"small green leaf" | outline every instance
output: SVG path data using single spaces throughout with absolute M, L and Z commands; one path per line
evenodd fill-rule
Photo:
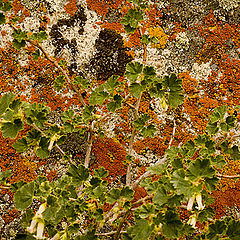
M 120 189 L 114 188 L 110 190 L 107 194 L 107 202 L 110 204 L 112 204 L 118 200 L 121 194 L 121 193 Z
M 106 81 L 103 85 L 106 90 L 111 93 L 113 93 L 114 89 L 119 85 L 118 78 L 119 80 L 119 76 L 114 75 L 110 77 L 108 81 Z
M 102 105 L 105 100 L 109 97 L 109 94 L 107 92 L 103 91 L 100 91 L 96 90 L 94 91 L 93 91 L 90 97 L 90 104 L 93 105 L 97 105 L 95 104 Z
M 218 126 L 217 122 L 211 123 L 210 121 L 207 125 L 206 130 L 209 134 L 213 134 L 212 135 L 217 133 L 219 129 Z
M 226 230 L 226 226 L 223 221 L 217 220 L 216 221 L 214 224 L 210 224 L 209 227 L 209 234 L 207 235 L 208 239 L 218 239 L 219 234 L 221 234 Z
M 108 176 L 108 171 L 106 170 L 102 167 L 99 168 L 94 170 L 94 176 L 100 178 L 100 179 L 105 178 Z
M 59 76 L 55 79 L 54 83 L 54 87 L 58 90 L 56 91 L 60 91 L 63 87 L 65 83 L 65 78 L 62 74 L 61 76 Z
M 73 83 L 77 85 L 80 85 L 82 89 L 84 89 L 88 87 L 89 85 L 89 81 L 81 76 L 78 76 L 74 78 Z
M 31 182 L 24 185 L 15 193 L 14 198 L 15 207 L 20 210 L 23 210 L 27 208 L 32 204 L 34 193 L 34 186 L 35 188 L 34 182 Z
M 108 111 L 112 112 L 112 113 L 116 111 L 117 109 L 121 108 L 122 104 L 123 97 L 122 99 L 121 95 L 117 94 L 116 94 L 111 102 L 108 103 L 107 106 Z
M 44 41 L 42 40 L 47 40 L 48 36 L 48 34 L 44 31 L 39 31 L 41 32 L 37 33 L 37 37 L 39 42 L 41 43 Z
M 38 59 L 40 56 L 40 51 L 38 48 L 33 54 L 32 52 L 32 56 L 34 60 L 38 60 Z
M 43 159 L 47 158 L 50 154 L 50 153 L 48 149 L 45 149 L 41 147 L 39 147 L 38 149 L 37 147 L 36 154 L 39 158 Z
M 6 110 L 14 99 L 15 99 L 15 94 L 11 93 L 6 93 L 8 94 L 4 94 L 0 99 L 0 115 L 2 115 Z
M 68 169 L 67 175 L 71 177 L 72 177 L 72 182 L 77 186 L 81 186 L 82 182 L 87 180 L 89 176 L 89 172 L 87 168 L 86 168 L 82 165 L 76 166 L 71 164 Z
M 152 124 L 148 125 L 148 126 L 143 128 L 141 132 L 141 133 L 143 136 L 144 137 L 154 137 L 154 133 L 157 131 L 156 127 Z
M 24 129 L 24 126 L 21 120 L 22 119 L 16 119 L 12 122 L 10 122 L 2 123 L 2 125 L 1 130 L 4 138 L 8 138 L 7 137 L 15 139 L 19 132 L 20 131 Z
M 61 117 L 63 121 L 65 121 L 72 120 L 72 119 L 74 115 L 74 110 L 70 109 L 68 110 L 67 110 L 62 113 L 62 117 Z
M 150 118 L 151 117 L 147 114 L 143 114 L 143 115 L 138 118 L 138 119 L 134 121 L 134 125 L 135 125 L 137 130 L 142 130 L 144 127 L 146 123 Z
M 130 186 L 126 186 L 124 187 L 123 187 L 121 191 L 120 196 L 125 198 L 129 201 L 133 198 L 134 192 L 133 190 L 128 187 Z
M 132 83 L 129 88 L 129 92 L 135 97 L 137 98 L 139 97 L 141 93 L 144 89 L 139 83 Z
M 7 1 L 6 2 L 5 1 L 1 7 L 1 10 L 5 12 L 10 11 L 12 8 L 11 2 Z
M 15 39 L 14 39 L 12 43 L 13 47 L 19 50 L 24 47 L 25 47 L 26 43 L 26 41 L 24 40 L 20 41 L 20 42 Z
M 168 202 L 168 198 L 166 190 L 165 191 L 164 187 L 160 187 L 155 194 L 153 200 L 154 203 L 159 205 L 161 206 L 167 203 Z
M 129 80 L 133 82 L 136 80 L 141 73 L 143 68 L 143 65 L 141 63 L 137 62 L 134 63 L 130 62 L 132 63 L 128 63 L 126 67 L 126 75 Z
M 148 221 L 144 219 L 140 219 L 142 220 L 137 220 L 136 224 L 133 226 L 127 229 L 127 233 L 132 237 L 132 240 L 147 240 L 151 234 L 153 230 L 154 226 L 153 225 L 149 225 Z
M 27 39 L 27 32 L 25 31 L 20 30 L 22 29 L 14 29 L 13 34 L 12 32 L 12 37 L 19 42 L 23 42 L 22 41 Z
M 209 178 L 213 177 L 215 173 L 215 170 L 211 167 L 209 159 L 204 159 L 202 160 L 198 158 L 193 162 L 191 164 L 189 168 L 188 169 L 188 173 L 187 175 L 190 179 L 195 180 L 201 178 L 201 177 L 204 178 L 206 177 Z
M 0 13 L 0 24 L 5 24 L 6 23 L 6 19 L 4 14 L 2 13 Z
M 12 145 L 14 149 L 15 149 L 17 153 L 21 153 L 26 151 L 28 148 L 28 144 L 25 138 L 23 138 L 18 140 Z

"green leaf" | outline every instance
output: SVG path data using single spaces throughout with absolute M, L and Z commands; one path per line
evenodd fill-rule
M 174 74 L 171 74 L 170 77 L 166 76 L 164 78 L 163 85 L 167 88 L 169 89 L 168 102 L 168 104 L 174 107 L 174 108 L 178 107 L 178 105 L 182 104 L 184 100 L 182 85 L 182 80 L 177 78 L 178 77 Z
M 170 238 L 170 239 L 179 238 L 181 235 L 181 230 L 183 226 L 182 222 L 179 219 L 178 215 L 173 211 L 168 209 L 164 217 L 165 219 L 164 223 L 162 226 L 162 231 L 165 237 Z
M 59 76 L 55 79 L 54 83 L 54 87 L 55 87 L 57 91 L 60 91 L 63 87 L 65 83 L 65 78 L 62 74 L 61 76 Z
M 153 66 L 145 66 L 143 70 L 144 76 L 144 78 L 149 79 L 149 78 L 152 79 L 156 76 L 156 72 Z
M 217 133 L 219 129 L 218 126 L 217 122 L 211 123 L 210 121 L 207 125 L 206 130 L 209 134 L 213 134 L 212 135 Z
M 155 194 L 153 200 L 154 203 L 159 205 L 161 206 L 167 203 L 168 202 L 168 198 L 166 190 L 165 191 L 164 187 L 160 187 Z
M 238 240 L 240 235 L 240 222 L 238 221 L 233 220 L 229 223 L 228 228 L 226 233 L 228 237 L 229 236 L 231 240 Z M 221 229 L 222 231 L 223 226 Z
M 45 149 L 41 147 L 39 147 L 38 149 L 37 147 L 36 154 L 39 158 L 43 159 L 47 158 L 50 154 L 50 153 L 48 149 Z
M 32 52 L 32 56 L 34 60 L 38 60 L 38 59 L 40 56 L 40 51 L 38 48 L 33 54 Z
M 6 2 L 5 1 L 1 7 L 1 10 L 5 12 L 10 11 L 12 8 L 11 2 L 7 1 Z
M 20 41 L 20 42 L 15 39 L 14 39 L 12 43 L 13 47 L 19 50 L 24 47 L 26 46 L 26 41 L 24 40 Z
M 48 36 L 48 34 L 44 31 L 39 31 L 41 32 L 37 33 L 37 38 L 40 43 L 41 43 L 45 40 L 47 40 Z
M 162 87 L 162 84 L 157 82 L 154 82 L 154 83 L 150 89 L 149 92 L 150 92 L 150 96 L 152 97 L 156 97 L 163 98 L 165 94 L 165 93 Z
M 162 163 L 158 164 L 154 164 L 154 165 L 147 168 L 147 171 L 151 171 L 157 175 L 159 175 L 163 173 L 166 169 L 167 165 L 167 163 Z
M 6 23 L 6 19 L 4 14 L 2 13 L 0 13 L 0 24 L 5 24 Z
M 121 191 L 120 196 L 125 198 L 129 201 L 133 198 L 134 192 L 133 190 L 128 187 L 130 186 L 126 186 L 124 187 L 123 187 Z
M 116 111 L 117 109 L 121 108 L 122 104 L 123 97 L 122 99 L 121 95 L 117 94 L 116 94 L 111 102 L 108 103 L 107 106 L 108 111 L 112 112 L 112 113 Z
M 151 41 L 151 40 L 149 36 L 144 34 L 145 35 L 142 35 L 141 39 L 142 43 L 146 44 L 147 46 Z
M 72 119 L 74 115 L 74 110 L 70 109 L 71 110 L 67 110 L 63 112 L 61 117 L 63 121 L 65 121 L 72 120 Z
M 100 179 L 105 178 L 108 176 L 108 171 L 106 170 L 102 167 L 99 168 L 94 170 L 94 176 L 100 178 Z
M 219 106 L 221 107 L 216 107 L 213 112 L 210 116 L 210 121 L 213 123 L 220 120 L 224 120 L 223 119 L 227 111 L 227 107 L 225 106 Z
M 124 30 L 125 30 L 127 34 L 134 33 L 135 32 L 137 28 L 134 28 L 130 26 L 130 24 L 126 25 L 124 25 Z
M 121 194 L 121 193 L 120 189 L 114 188 L 110 190 L 107 194 L 107 202 L 110 204 L 112 204 L 118 200 Z
M 239 146 L 234 145 L 231 149 L 231 150 L 230 154 L 233 160 L 235 160 L 235 161 L 240 159 L 240 153 L 238 147 Z
M 150 118 L 150 117 L 149 115 L 145 113 L 146 114 L 144 114 L 138 118 L 138 119 L 134 121 L 134 125 L 135 125 L 137 130 L 142 130 L 144 127 L 146 123 Z
M 154 226 L 153 225 L 149 225 L 148 221 L 144 219 L 140 219 L 142 220 L 137 220 L 136 224 L 133 226 L 127 229 L 127 233 L 132 237 L 132 240 L 147 240 L 151 234 L 153 230 Z
M 14 123 L 10 122 L 2 123 L 1 130 L 4 138 L 8 138 L 7 137 L 15 139 L 18 134 L 18 132 L 24 129 L 24 126 L 21 120 L 22 119 L 16 119 L 12 122 Z
M 150 125 L 142 129 L 141 133 L 143 136 L 144 137 L 154 137 L 154 133 L 158 130 L 156 128 L 153 124 L 150 124 Z
M 27 208 L 32 204 L 34 193 L 34 186 L 35 188 L 34 182 L 31 182 L 24 185 L 15 193 L 14 198 L 15 207 L 20 210 L 23 210 Z
M 155 209 L 153 204 L 149 203 L 145 204 L 144 206 L 144 204 L 139 207 L 135 212 L 135 215 L 141 218 L 146 218 L 155 213 Z
M 13 34 L 12 32 L 12 37 L 16 40 L 21 43 L 22 41 L 27 39 L 27 32 L 25 31 L 20 30 L 22 29 L 14 29 Z
M 77 85 L 80 85 L 82 89 L 84 89 L 88 87 L 89 85 L 89 81 L 81 76 L 78 76 L 74 78 L 73 83 Z
M 210 240 L 213 239 L 218 239 L 219 234 L 225 233 L 223 232 L 226 230 L 226 226 L 223 221 L 217 220 L 216 221 L 214 224 L 210 224 L 209 227 L 209 232 L 207 236 L 209 240 L 210 238 Z
M 6 93 L 8 94 L 4 94 L 0 99 L 0 115 L 2 115 L 6 110 L 14 99 L 15 98 L 15 94 L 11 93 Z
M 137 98 L 139 97 L 141 93 L 144 89 L 139 83 L 133 83 L 129 86 L 129 90 L 130 94 Z
M 23 138 L 18 140 L 12 145 L 14 149 L 15 149 L 17 153 L 21 153 L 26 151 L 28 148 L 28 144 L 25 138 Z
M 90 119 L 92 117 L 94 109 L 94 106 L 85 106 L 84 110 L 82 114 L 82 117 L 86 120 Z
M 189 181 L 185 180 L 185 174 L 183 169 L 181 169 L 174 171 L 174 173 L 172 175 L 172 179 L 170 181 L 176 189 L 179 195 L 189 193 L 190 196 L 191 194 L 190 190 L 191 186 L 191 185 Z
M 90 101 L 89 99 L 91 105 L 97 105 L 95 104 L 102 105 L 105 100 L 109 97 L 109 94 L 107 92 L 103 91 L 100 91 L 97 90 L 93 91 L 90 97 Z
M 11 170 L 7 170 L 3 172 L 1 170 L 0 173 L 0 183 L 2 184 L 6 184 L 7 179 L 10 177 L 11 177 L 12 173 Z
M 114 75 L 110 77 L 108 81 L 106 81 L 103 85 L 106 90 L 111 93 L 113 93 L 114 89 L 119 85 L 118 79 L 119 81 L 119 76 L 115 75 Z
M 142 64 L 138 62 L 132 63 L 133 62 L 129 63 L 128 63 L 126 67 L 126 77 L 132 82 L 134 82 L 138 77 L 141 73 L 143 68 L 143 64 Z
M 76 166 L 71 164 L 69 167 L 67 174 L 68 176 L 72 177 L 72 182 L 77 186 L 81 186 L 82 182 L 87 180 L 89 176 L 89 172 L 87 168 L 86 168 L 82 165 Z
M 202 160 L 198 158 L 193 162 L 191 164 L 189 168 L 188 167 L 188 171 L 187 175 L 191 180 L 195 180 L 201 178 L 210 178 L 214 176 L 215 172 L 215 170 L 211 167 L 209 159 L 204 159 Z

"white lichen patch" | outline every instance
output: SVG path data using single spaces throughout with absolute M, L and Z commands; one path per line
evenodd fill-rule
M 224 9 L 228 11 L 233 10 L 231 9 L 237 8 L 239 4 L 239 0 L 218 0 L 220 6 Z
M 186 50 L 189 48 L 189 39 L 186 34 L 186 32 L 180 32 L 176 37 L 175 41 L 176 45 L 176 47 L 180 49 L 182 48 Z
M 212 70 L 210 64 L 211 66 L 211 59 L 209 62 L 200 64 L 200 66 L 198 63 L 194 63 L 192 67 L 192 70 L 190 74 L 192 77 L 198 80 L 202 79 L 206 79 L 207 81 L 208 76 L 211 74 Z

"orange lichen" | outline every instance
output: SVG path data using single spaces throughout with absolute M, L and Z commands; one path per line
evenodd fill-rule
M 77 3 L 76 0 L 69 0 L 69 1 L 64 7 L 64 11 L 65 9 L 66 13 L 72 16 L 75 14 L 78 9 L 77 7 Z
M 95 162 L 94 163 L 94 167 L 102 166 L 109 171 L 109 174 L 113 179 L 117 177 L 117 176 L 121 176 L 125 174 L 126 172 L 126 168 L 127 168 L 124 164 L 125 159 L 126 161 L 126 156 L 127 154 L 125 149 L 117 142 L 112 139 L 108 138 L 98 138 L 94 141 L 93 145 L 93 149 L 92 150 L 96 158 Z

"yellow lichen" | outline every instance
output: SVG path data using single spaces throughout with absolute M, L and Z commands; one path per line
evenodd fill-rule
M 151 27 L 147 29 L 148 33 L 149 33 L 150 37 L 155 37 L 157 38 L 159 42 L 157 43 L 152 43 L 151 47 L 156 48 L 164 48 L 166 44 L 168 39 L 168 35 L 164 33 L 164 30 L 160 27 L 154 27 L 156 28 Z

